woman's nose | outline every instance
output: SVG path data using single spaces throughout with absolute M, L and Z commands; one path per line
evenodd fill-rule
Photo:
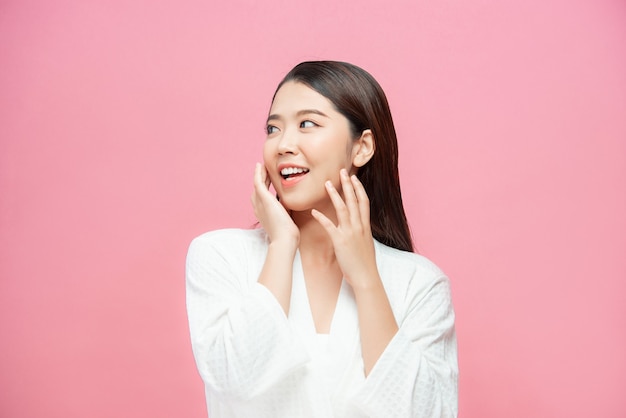
M 290 153 L 294 154 L 297 153 L 297 133 L 293 132 L 287 129 L 280 138 L 278 144 L 278 154 L 285 154 Z

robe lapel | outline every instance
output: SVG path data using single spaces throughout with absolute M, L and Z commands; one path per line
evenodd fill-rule
M 341 287 L 331 326 L 328 350 L 331 357 L 332 370 L 336 371 L 333 381 L 332 393 L 336 393 L 341 382 L 346 379 L 346 373 L 352 373 L 352 366 L 355 361 L 360 361 L 361 356 L 359 327 L 356 301 L 352 289 L 348 283 L 344 280 Z
M 335 395 L 341 398 L 346 396 L 347 387 L 352 387 L 355 382 L 355 369 L 358 376 L 357 381 L 365 380 L 362 374 L 362 362 L 356 301 L 352 289 L 344 279 L 341 286 L 328 337 L 326 360 L 322 362 L 329 364 L 330 376 L 323 370 L 313 372 L 316 382 L 316 397 L 321 396 L 319 407 L 327 411 L 331 408 L 330 403 L 335 404 Z M 305 343 L 311 357 L 316 356 L 313 352 L 314 348 L 319 346 L 319 340 L 316 331 L 308 298 L 303 270 L 299 251 L 297 251 L 294 261 L 289 317 L 289 321 Z M 331 412 L 319 416 L 333 416 Z
M 312 341 L 316 335 L 315 327 L 308 299 L 301 260 L 300 253 L 301 252 L 297 251 L 294 260 L 292 282 L 292 289 L 290 303 L 289 320 L 297 331 L 299 332 L 306 343 L 307 347 L 312 347 Z

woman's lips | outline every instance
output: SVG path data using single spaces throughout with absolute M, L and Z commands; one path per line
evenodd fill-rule
M 291 175 L 290 176 L 286 178 L 281 176 L 281 185 L 286 188 L 294 186 L 302 180 L 308 173 L 308 171 L 299 174 Z

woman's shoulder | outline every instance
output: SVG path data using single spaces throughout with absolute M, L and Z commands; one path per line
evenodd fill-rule
M 443 271 L 433 262 L 425 256 L 412 252 L 400 250 L 375 241 L 377 256 L 379 264 L 385 268 L 400 272 L 404 271 L 412 276 L 416 275 L 424 279 L 438 279 L 446 277 Z
M 377 242 L 376 241 L 377 260 L 379 267 L 379 272 L 392 307 L 397 310 L 404 306 L 408 312 L 415 303 L 424 303 L 428 300 L 446 301 L 447 304 L 451 303 L 450 282 L 445 273 L 433 262 L 423 255 L 396 249 Z
M 249 229 L 231 228 L 227 228 L 225 229 L 219 229 L 206 232 L 194 238 L 193 241 L 200 241 L 205 242 L 218 241 L 222 243 L 237 241 L 266 241 L 266 234 L 264 230 L 260 228 Z
M 192 252 L 196 250 L 207 249 L 230 256 L 246 251 L 263 250 L 267 245 L 267 236 L 264 230 L 259 228 L 253 229 L 245 229 L 230 228 L 208 231 L 194 238 L 190 245 L 189 251 Z

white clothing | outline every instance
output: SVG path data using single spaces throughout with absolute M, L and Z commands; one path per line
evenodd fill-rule
M 186 267 L 188 316 L 193 350 L 199 372 L 205 384 L 206 399 L 210 418 L 262 418 L 453 417 L 457 416 L 457 354 L 453 311 L 448 279 L 435 265 L 420 255 L 391 248 L 375 241 L 377 266 L 399 329 L 366 378 L 362 360 L 355 298 L 350 286 L 343 281 L 328 335 L 317 335 L 309 305 L 299 252 L 294 259 L 292 292 L 288 317 L 270 290 L 257 282 L 269 247 L 267 237 L 262 229 L 246 230 L 226 229 L 206 233 L 194 239 L 189 248 Z

